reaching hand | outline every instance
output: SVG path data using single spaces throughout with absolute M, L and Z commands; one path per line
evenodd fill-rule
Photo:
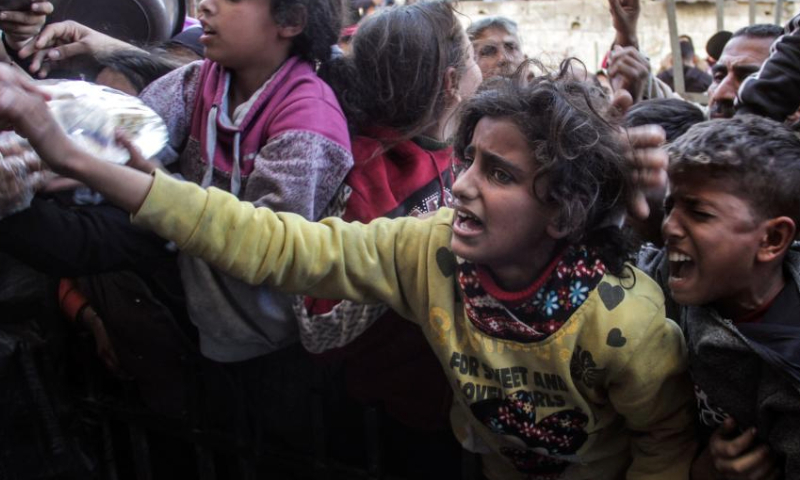
M 52 14 L 54 7 L 50 1 L 42 0 L 34 0 L 29 10 L 19 11 L 4 11 L 0 12 L 0 28 L 5 36 L 8 46 L 15 50 L 19 50 L 34 37 L 39 33 L 45 23 L 47 15 Z
M 666 135 L 663 129 L 656 125 L 646 125 L 644 126 L 622 129 L 620 134 L 626 157 L 633 167 L 633 180 L 635 188 L 628 200 L 628 212 L 632 217 L 643 220 L 647 219 L 650 213 L 647 199 L 647 193 L 658 191 L 664 191 L 667 183 L 667 177 L 668 155 L 662 147 L 666 140 Z M 626 93 L 616 94 L 612 103 L 612 107 L 617 115 L 623 115 L 631 103 L 630 96 Z
M 775 454 L 771 450 L 767 444 L 757 445 L 755 429 L 751 428 L 741 434 L 737 434 L 736 423 L 732 418 L 728 418 L 714 433 L 711 438 L 708 446 L 695 461 L 692 467 L 692 478 L 722 478 L 732 480 L 773 480 L 781 477 L 781 469 Z
M 118 129 L 115 133 L 115 139 L 116 143 L 126 149 L 130 155 L 130 159 L 125 165 L 148 174 L 152 174 L 157 169 L 161 167 L 159 164 L 145 158 L 139 149 L 135 146 L 133 142 L 125 133 Z
M 21 58 L 33 57 L 30 67 L 30 72 L 42 78 L 46 77 L 54 63 L 85 55 L 95 56 L 99 54 L 121 49 L 137 49 L 136 47 L 94 30 L 77 22 L 69 20 L 48 25 L 36 36 L 35 40 L 25 45 L 18 53 Z
M 624 47 L 630 46 L 638 48 L 637 33 L 637 25 L 641 10 L 640 0 L 609 0 L 609 9 L 612 19 L 613 26 L 617 33 L 615 44 Z
M 1 218 L 26 208 L 45 179 L 45 175 L 42 171 L 43 164 L 35 153 L 29 148 L 17 154 L 11 154 L 11 149 L 0 158 L 0 218 Z
M 53 169 L 56 173 L 60 173 L 69 163 L 70 156 L 77 148 L 54 118 L 46 102 L 48 95 L 37 88 L 30 79 L 21 72 L 11 66 L 0 64 L 0 130 L 14 129 L 21 137 L 26 138 L 41 159 Z
M 628 90 L 635 103 L 642 99 L 650 76 L 650 66 L 649 61 L 643 54 L 633 47 L 622 47 L 617 46 L 609 53 L 609 63 L 608 72 L 613 91 Z

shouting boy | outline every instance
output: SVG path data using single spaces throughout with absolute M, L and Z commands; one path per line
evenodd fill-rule
M 639 264 L 664 287 L 668 301 L 668 317 L 679 319 L 689 348 L 690 371 L 694 382 L 701 426 L 707 447 L 703 448 L 693 467 L 694 478 L 713 478 L 744 473 L 747 478 L 771 478 L 783 469 L 789 477 L 800 475 L 800 342 L 800 249 L 792 248 L 800 218 L 800 140 L 792 131 L 769 119 L 748 115 L 729 120 L 718 120 L 697 124 L 670 146 L 669 187 L 662 230 L 666 248 L 644 250 Z

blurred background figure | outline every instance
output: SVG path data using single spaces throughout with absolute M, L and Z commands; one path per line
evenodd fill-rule
M 519 66 L 527 57 L 522 50 L 522 43 L 519 36 L 517 23 L 507 17 L 495 16 L 482 19 L 471 24 L 467 29 L 467 34 L 473 46 L 476 62 L 481 70 L 484 80 L 497 76 L 508 76 L 514 73 Z
M 697 67 L 695 51 L 691 38 L 687 36 L 683 36 L 680 41 L 681 56 L 683 63 L 683 67 L 685 87 L 686 92 L 697 93 L 705 93 L 712 82 L 711 76 L 701 69 Z M 674 73 L 671 67 L 658 74 L 657 78 L 666 83 L 670 88 L 674 90 L 674 86 L 673 77 Z

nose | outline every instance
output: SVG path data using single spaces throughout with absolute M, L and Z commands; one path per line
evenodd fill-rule
M 460 201 L 464 201 L 476 198 L 479 190 L 476 181 L 474 163 L 459 173 L 454 181 L 452 189 L 453 195 Z
M 662 236 L 665 241 L 675 241 L 684 237 L 684 231 L 680 222 L 680 217 L 675 208 L 668 213 L 665 213 L 661 228 L 662 232 Z
M 733 72 L 729 72 L 717 86 L 713 85 L 709 88 L 710 100 L 711 104 L 723 101 L 733 102 L 735 100 L 739 86 L 739 82 L 736 78 Z
M 210 13 L 211 9 L 211 1 L 209 0 L 201 0 L 198 5 L 198 14 L 201 15 L 207 15 Z

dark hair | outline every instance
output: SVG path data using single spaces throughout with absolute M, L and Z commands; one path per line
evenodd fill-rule
M 285 26 L 301 23 L 305 19 L 305 27 L 302 32 L 293 39 L 290 55 L 298 56 L 308 61 L 320 63 L 326 61 L 330 58 L 332 45 L 336 44 L 342 25 L 343 6 L 341 0 L 271 0 L 271 12 L 277 24 Z
M 782 27 L 772 24 L 756 24 L 744 27 L 737 30 L 732 34 L 731 38 L 743 36 L 758 38 L 776 38 L 784 34 L 784 32 Z
M 370 125 L 393 128 L 406 138 L 417 135 L 437 122 L 445 107 L 444 77 L 447 67 L 455 67 L 460 77 L 464 70 L 467 53 L 464 46 L 465 36 L 450 4 L 443 2 L 428 2 L 386 9 L 365 19 L 352 39 L 351 55 L 331 60 L 320 69 L 320 76 L 329 83 L 334 90 L 353 131 L 357 133 Z
M 181 66 L 183 62 L 164 53 L 160 53 L 156 50 L 151 52 L 140 50 L 119 50 L 98 57 L 97 62 L 101 70 L 107 68 L 121 74 L 129 81 L 136 91 L 140 92 L 152 82 L 173 70 Z
M 748 199 L 754 214 L 768 218 L 787 216 L 793 219 L 796 225 L 800 225 L 800 196 L 796 190 L 800 182 L 800 137 L 789 128 L 778 122 L 756 115 L 738 115 L 731 119 L 712 120 L 695 125 L 688 132 L 669 146 L 670 161 L 669 172 L 671 178 L 695 174 L 732 181 L 733 185 L 731 192 Z
M 568 232 L 567 241 L 571 243 L 584 243 L 597 249 L 610 271 L 615 274 L 621 273 L 624 263 L 629 257 L 631 245 L 626 235 L 612 220 L 624 211 L 626 198 L 631 189 L 631 166 L 624 156 L 616 128 L 600 113 L 608 110 L 608 104 L 591 85 L 570 78 L 568 62 L 563 62 L 558 74 L 548 74 L 536 78 L 526 85 L 518 79 L 495 79 L 473 98 L 465 102 L 461 108 L 460 123 L 454 138 L 454 155 L 463 160 L 477 124 L 484 117 L 508 119 L 516 125 L 529 143 L 532 159 L 537 165 L 536 179 L 531 187 L 534 195 L 543 202 L 557 208 L 559 226 Z M 539 181 L 546 185 L 546 191 L 539 191 Z
M 694 58 L 695 52 L 693 45 L 688 41 L 681 41 L 679 44 L 681 53 L 681 57 L 685 60 L 690 60 Z
M 624 120 L 625 127 L 633 127 L 651 124 L 659 125 L 665 130 L 667 142 L 672 142 L 687 131 L 691 126 L 705 120 L 703 112 L 695 105 L 682 99 L 670 98 L 652 99 L 639 102 L 629 109 L 625 115 Z

